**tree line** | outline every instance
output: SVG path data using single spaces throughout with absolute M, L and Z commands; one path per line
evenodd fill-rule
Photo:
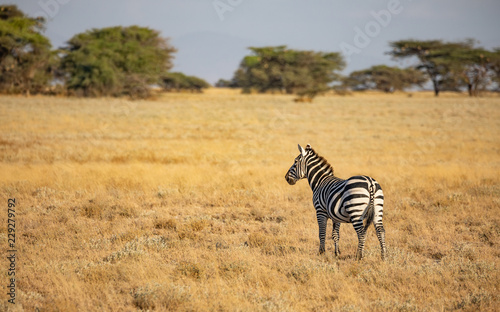
M 0 9 L 0 93 L 49 94 L 63 94 L 81 96 L 129 96 L 133 98 L 144 98 L 150 96 L 152 86 L 159 86 L 168 91 L 188 90 L 192 92 L 200 92 L 211 85 L 200 78 L 170 71 L 175 48 L 155 30 L 137 26 L 124 27 L 120 26 L 89 30 L 74 36 L 61 48 L 53 49 L 48 39 L 43 34 L 45 22 L 43 18 L 28 17 L 14 5 L 2 5 Z M 346 64 L 342 54 L 335 52 L 324 52 L 290 49 L 286 46 L 251 47 L 249 55 L 244 57 L 230 80 L 219 80 L 215 86 L 242 88 L 243 92 L 275 92 L 298 95 L 298 99 L 310 100 L 319 94 L 332 90 L 343 92 L 347 90 L 378 90 L 389 92 L 411 88 L 431 82 L 436 96 L 442 91 L 458 91 L 467 90 L 470 96 L 477 96 L 482 91 L 493 88 L 500 89 L 500 48 L 489 50 L 476 46 L 473 40 L 447 42 L 440 40 L 400 40 L 389 43 L 389 54 L 396 60 L 411 59 L 415 66 L 404 68 L 377 65 L 367 69 L 355 71 L 346 76 L 340 75 Z
M 121 27 L 121 26 L 90 30 L 73 36 L 63 48 L 53 49 L 50 42 L 43 34 L 45 22 L 44 18 L 32 18 L 27 16 L 14 5 L 0 6 L 0 93 L 21 93 L 30 94 L 43 93 L 47 94 L 61 93 L 70 95 L 94 97 L 99 96 L 129 96 L 133 98 L 145 98 L 151 95 L 151 87 L 155 85 L 162 87 L 167 91 L 180 90 L 200 91 L 210 85 L 202 79 L 178 73 L 171 73 L 173 54 L 177 51 L 166 39 L 161 37 L 158 31 L 139 26 Z
M 491 51 L 475 46 L 474 40 L 468 40 L 453 42 L 445 42 L 441 40 L 401 40 L 388 43 L 391 49 L 387 52 L 394 60 L 412 59 L 416 65 L 408 68 L 391 67 L 384 65 L 376 65 L 366 69 L 352 72 L 347 76 L 341 76 L 340 71 L 344 68 L 345 64 L 342 54 L 292 50 L 284 46 L 256 48 L 250 48 L 251 54 L 244 57 L 231 80 L 219 80 L 216 85 L 222 87 L 236 87 L 243 88 L 243 92 L 262 92 L 273 91 L 296 94 L 300 97 L 312 98 L 318 94 L 332 89 L 337 91 L 354 90 L 377 90 L 389 92 L 422 86 L 430 81 L 433 86 L 435 95 L 438 96 L 440 91 L 458 91 L 467 90 L 470 96 L 477 96 L 480 92 L 496 86 L 498 91 L 500 83 L 500 47 Z
M 418 62 L 415 68 L 423 72 L 432 83 L 435 95 L 438 96 L 440 91 L 458 91 L 463 88 L 467 89 L 470 96 L 477 96 L 479 92 L 484 90 L 493 83 L 500 84 L 500 47 L 490 51 L 480 47 L 475 47 L 474 40 L 468 39 L 468 40 L 453 42 L 445 42 L 441 40 L 429 40 L 425 41 L 411 40 L 402 40 L 389 43 L 392 50 L 387 53 L 397 59 L 416 58 Z

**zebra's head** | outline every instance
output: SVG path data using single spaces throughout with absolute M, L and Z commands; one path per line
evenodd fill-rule
M 293 164 L 288 171 L 285 176 L 286 181 L 291 185 L 294 185 L 297 181 L 301 179 L 306 178 L 306 157 L 308 154 L 308 152 L 312 150 L 311 146 L 308 144 L 305 150 L 299 144 L 298 147 L 300 153 L 295 159 Z

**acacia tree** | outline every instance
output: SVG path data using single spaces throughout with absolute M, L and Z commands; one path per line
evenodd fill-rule
M 259 92 L 265 92 L 269 90 L 276 90 L 281 91 L 284 87 L 282 79 L 282 73 L 284 72 L 285 66 L 284 54 L 286 50 L 286 46 L 280 46 L 276 47 L 269 47 L 257 48 L 253 47 L 249 48 L 253 53 L 243 58 L 238 69 L 235 74 L 234 79 L 240 87 L 241 86 L 247 93 L 251 88 L 255 89 Z
M 43 27 L 45 21 L 41 18 L 34 18 L 28 17 L 14 5 L 0 6 L 0 91 L 10 93 L 26 93 L 26 94 L 42 92 L 46 87 L 51 79 L 50 66 L 53 65 L 54 54 L 50 53 L 51 45 L 48 39 L 41 34 Z
M 494 78 L 494 65 L 495 57 L 494 53 L 481 48 L 464 48 L 460 49 L 456 49 L 451 53 L 449 62 L 450 64 L 450 70 L 457 78 L 460 84 L 466 87 L 470 96 L 478 96 L 480 91 L 485 90 Z
M 491 68 L 493 72 L 493 80 L 497 83 L 497 87 L 500 91 L 500 48 L 496 48 L 491 54 Z
M 307 97 L 311 99 L 320 93 L 329 89 L 329 84 L 340 78 L 338 71 L 344 68 L 345 64 L 340 53 L 326 53 L 322 52 L 293 50 L 289 49 L 285 46 L 278 46 L 276 47 L 263 47 L 261 48 L 251 47 L 252 54 L 243 58 L 238 69 L 235 73 L 233 80 L 234 84 L 242 87 L 244 92 L 248 92 L 252 89 L 262 92 L 272 91 L 285 92 L 288 94 L 296 94 L 300 97 Z
M 391 42 L 389 43 L 393 51 L 387 52 L 395 58 L 404 58 L 415 57 L 420 61 L 416 68 L 425 72 L 433 84 L 435 95 L 438 96 L 443 87 L 450 89 L 459 87 L 456 84 L 457 80 L 451 71 L 451 57 L 454 51 L 458 49 L 471 49 L 474 43 L 469 40 L 462 42 L 444 42 L 441 40 L 432 40 L 422 41 L 410 39 Z
M 293 92 L 302 97 L 313 98 L 317 95 L 325 92 L 331 88 L 330 84 L 335 81 L 340 81 L 340 74 L 337 72 L 344 68 L 345 64 L 342 57 L 339 53 L 328 53 L 309 51 L 299 51 L 292 54 L 290 65 L 286 70 L 284 74 L 285 88 L 289 93 Z
M 171 60 L 176 49 L 169 45 L 168 40 L 160 37 L 159 32 L 148 28 L 136 26 L 124 27 L 118 26 L 100 29 L 95 29 L 76 35 L 67 42 L 67 46 L 62 49 L 61 69 L 64 74 L 68 90 L 78 95 L 85 96 L 115 96 L 128 95 L 132 97 L 147 97 L 150 93 L 150 85 L 158 83 L 165 72 L 172 67 Z
M 407 88 L 416 85 L 420 86 L 428 80 L 421 71 L 411 68 L 402 69 L 397 67 L 391 67 L 384 65 L 376 65 L 368 69 L 352 72 L 348 77 L 344 79 L 343 84 L 345 86 L 357 90 L 364 90 L 371 89 L 380 90 L 388 93 Z

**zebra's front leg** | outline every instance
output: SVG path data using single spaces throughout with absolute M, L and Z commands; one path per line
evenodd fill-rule
M 356 255 L 356 260 L 360 260 L 364 257 L 363 256 L 364 247 L 366 239 L 366 230 L 363 225 L 362 221 L 353 224 L 357 234 L 358 238 L 358 247 Z
M 323 213 L 319 211 L 317 211 L 317 218 L 319 229 L 319 241 L 320 239 L 319 253 L 322 254 L 325 252 L 325 240 L 326 234 L 327 220 L 327 216 Z
M 339 232 L 340 228 L 340 223 L 335 223 L 334 221 L 333 226 L 332 237 L 334 242 L 335 248 L 335 255 L 336 257 L 340 256 L 340 252 L 339 243 L 340 236 Z

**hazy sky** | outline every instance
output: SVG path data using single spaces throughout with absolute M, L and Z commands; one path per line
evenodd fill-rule
M 326 51 L 343 51 L 349 59 L 345 73 L 377 64 L 384 64 L 404 66 L 412 64 L 394 62 L 385 53 L 389 48 L 387 42 L 407 38 L 457 40 L 472 38 L 478 40 L 480 45 L 486 48 L 500 47 L 500 0 L 359 0 L 355 1 L 339 0 L 201 0 L 68 0 L 0 0 L 0 4 L 17 4 L 28 16 L 45 15 L 48 20 L 45 34 L 50 38 L 54 47 L 60 47 L 75 34 L 93 28 L 121 25 L 134 25 L 146 26 L 161 31 L 162 36 L 171 38 L 171 42 L 178 50 L 175 56 L 174 70 L 201 77 L 214 84 L 219 78 L 230 79 L 250 46 L 287 45 L 291 48 Z

